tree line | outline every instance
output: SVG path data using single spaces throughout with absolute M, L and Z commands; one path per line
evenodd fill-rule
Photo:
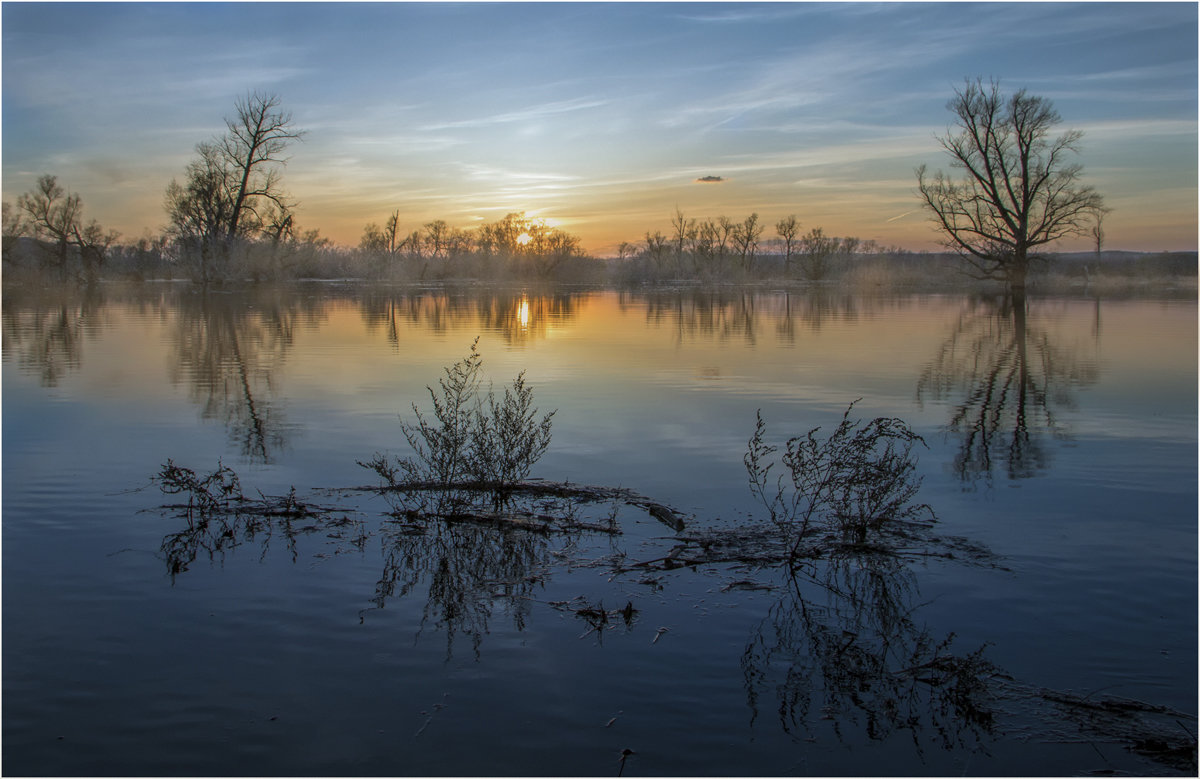
M 25 263 L 60 276 L 94 283 L 114 260 L 124 274 L 149 275 L 179 272 L 203 284 L 302 277 L 357 276 L 421 281 L 463 277 L 649 281 L 674 279 L 745 280 L 767 276 L 822 281 L 853 256 L 881 252 L 873 241 L 827 235 L 819 225 L 804 231 L 794 213 L 775 222 L 772 236 L 757 212 L 737 221 L 726 216 L 691 218 L 676 206 L 668 233 L 647 231 L 641 241 L 620 243 L 616 260 L 606 263 L 586 256 L 577 237 L 519 211 L 468 231 L 436 219 L 413 230 L 402 226 L 398 209 L 381 224 L 367 223 L 358 247 L 336 247 L 316 230 L 298 229 L 295 202 L 281 185 L 289 147 L 305 137 L 276 95 L 251 92 L 236 101 L 234 115 L 225 119 L 225 132 L 198 144 L 181 178 L 170 181 L 163 195 L 167 226 L 161 235 L 147 234 L 131 245 L 118 245 L 119 234 L 83 217 L 82 197 L 63 188 L 53 174 L 40 176 L 34 189 L 3 208 L 3 261 L 9 272 Z M 1101 194 L 1081 182 L 1082 168 L 1072 160 L 1083 134 L 1073 130 L 1051 137 L 1061 118 L 1048 100 L 1019 91 L 1009 97 L 978 79 L 968 80 L 947 105 L 957 121 L 938 141 L 962 177 L 917 168 L 916 178 L 923 207 L 937 225 L 944 244 L 976 278 L 1001 280 L 1012 289 L 1022 289 L 1042 247 L 1068 236 L 1091 236 L 1100 255 L 1106 209 Z
M 830 277 L 839 263 L 861 254 L 907 253 L 897 248 L 885 250 L 872 240 L 827 235 L 822 227 L 812 227 L 802 235 L 800 222 L 794 213 L 776 222 L 772 236 L 766 237 L 767 226 L 756 212 L 739 221 L 726 216 L 690 218 L 677 206 L 671 218 L 671 233 L 665 235 L 660 231 L 646 232 L 642 241 L 636 243 L 622 242 L 617 250 L 624 276 L 646 280 L 692 278 L 705 280 L 758 278 L 763 276 L 797 278 L 809 281 L 823 281 Z

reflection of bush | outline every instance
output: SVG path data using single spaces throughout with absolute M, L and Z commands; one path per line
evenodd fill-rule
M 983 656 L 984 647 L 964 656 L 951 653 L 953 633 L 939 639 L 913 619 L 916 590 L 914 577 L 899 558 L 890 555 L 866 554 L 833 559 L 792 572 L 787 597 L 774 605 L 744 651 L 742 663 L 749 703 L 755 718 L 763 689 L 774 687 L 781 726 L 789 733 L 812 728 L 812 705 L 820 705 L 821 720 L 831 720 L 834 732 L 844 739 L 846 726 L 858 727 L 870 740 L 883 740 L 899 729 L 910 731 L 919 749 L 924 731 L 931 731 L 944 749 L 967 745 L 987 735 L 993 727 L 994 681 L 1004 675 Z
M 546 534 L 461 522 L 438 521 L 391 525 L 383 531 L 384 565 L 372 602 L 382 610 L 389 599 L 414 594 L 418 585 L 426 584 L 422 624 L 429 622 L 446 633 L 447 655 L 451 654 L 456 635 L 469 636 L 476 656 L 497 603 L 503 603 L 517 630 L 523 630 L 533 594 L 548 575 L 553 562 L 551 538 Z
M 446 633 L 449 654 L 458 635 L 469 636 L 476 655 L 497 603 L 503 603 L 517 630 L 523 630 L 534 590 L 584 533 L 618 534 L 615 502 L 646 504 L 637 495 L 617 490 L 540 483 L 515 486 L 503 513 L 456 513 L 443 516 L 400 510 L 382 526 L 383 567 L 372 599 L 376 608 L 383 609 L 389 600 L 415 594 L 417 586 L 427 583 L 422 624 L 429 622 Z M 351 518 L 351 513 L 299 499 L 294 489 L 286 496 L 249 498 L 244 494 L 239 476 L 221 462 L 212 473 L 199 473 L 168 460 L 153 480 L 164 494 L 179 496 L 184 502 L 165 506 L 187 522 L 186 527 L 166 535 L 159 546 L 171 578 L 187 571 L 197 559 L 217 560 L 238 547 L 254 544 L 265 558 L 272 544 L 282 542 L 294 561 L 299 557 L 298 540 L 306 536 L 325 539 L 336 547 L 363 550 L 370 534 L 362 520 Z M 409 485 L 383 491 L 408 503 L 422 488 Z M 597 517 L 593 506 L 614 503 L 607 516 Z M 459 497 L 474 491 L 466 484 L 452 490 Z M 434 498 L 432 504 L 446 506 L 446 498 Z M 432 492 L 443 491 L 442 484 L 427 488 Z
M 163 493 L 184 496 L 188 502 L 165 507 L 176 511 L 188 521 L 186 528 L 165 536 L 160 546 L 171 579 L 188 570 L 191 564 L 203 554 L 211 561 L 246 543 L 260 543 L 264 557 L 276 535 L 283 539 L 294 561 L 298 555 L 296 543 L 299 536 L 320 532 L 337 543 L 349 543 L 361 550 L 367 538 L 363 523 L 346 515 L 334 517 L 334 509 L 305 502 L 297 498 L 294 488 L 286 496 L 249 498 L 243 493 L 239 476 L 221 462 L 213 473 L 201 474 L 168 460 L 153 479 Z

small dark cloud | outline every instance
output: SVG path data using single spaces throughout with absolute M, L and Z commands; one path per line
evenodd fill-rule
M 696 179 L 696 182 L 705 183 L 721 182 L 725 180 L 721 176 L 709 175 Z

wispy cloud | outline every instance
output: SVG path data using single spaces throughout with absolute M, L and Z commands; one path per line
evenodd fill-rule
M 607 100 L 599 99 L 578 98 L 570 100 L 554 102 L 533 106 L 520 110 L 462 120 L 427 124 L 422 129 L 433 130 L 485 127 L 495 125 L 536 121 L 548 117 L 571 113 L 578 111 L 602 107 L 608 104 Z
M 1060 3 L 730 3 L 490 5 L 334 4 L 77 4 L 67 13 L 49 3 L 9 3 L 4 6 L 4 194 L 9 200 L 31 185 L 34 173 L 49 172 L 114 213 L 134 203 L 130 190 L 145 192 L 120 228 L 129 234 L 162 222 L 161 189 L 182 172 L 197 142 L 223 131 L 235 97 L 250 89 L 276 90 L 308 135 L 293 147 L 284 179 L 303 207 L 303 223 L 324 228 L 328 217 L 338 240 L 356 241 L 362 225 L 400 207 L 413 221 L 540 208 L 633 225 L 667 219 L 672 205 L 706 213 L 806 213 L 828 225 L 858 212 L 860 224 L 911 225 L 912 166 L 947 164 L 934 138 L 952 121 L 945 102 L 964 77 L 1000 77 L 1004 89 L 1024 87 L 1055 100 L 1067 126 L 1083 129 L 1089 181 L 1111 170 L 1130 205 L 1163 191 L 1194 193 L 1180 200 L 1195 210 L 1195 174 L 1178 160 L 1195 160 L 1196 8 L 1190 4 Z M 409 45 L 393 45 L 397 29 L 409 31 Z
M 752 23 L 775 22 L 794 19 L 810 12 L 802 2 L 798 4 L 776 4 L 755 6 L 748 4 L 739 4 L 732 8 L 714 11 L 709 9 L 722 7 L 720 6 L 700 6 L 707 10 L 703 13 L 682 13 L 675 17 L 681 20 L 700 23 L 708 23 L 721 25 L 745 22 Z
M 1195 119 L 1159 119 L 1155 120 L 1112 120 L 1092 122 L 1074 125 L 1085 133 L 1085 138 L 1091 137 L 1098 138 L 1119 137 L 1129 139 L 1141 137 L 1174 136 L 1197 136 L 1198 124 Z

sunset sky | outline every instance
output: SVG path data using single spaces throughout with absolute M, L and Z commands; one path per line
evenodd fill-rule
M 298 225 L 355 246 L 365 226 L 397 210 L 407 231 L 436 218 L 465 229 L 522 210 L 576 234 L 590 252 L 605 254 L 656 229 L 666 232 L 676 205 L 689 217 L 760 215 L 769 226 L 790 213 L 808 227 L 914 249 L 936 248 L 937 237 L 915 196 L 915 166 L 948 167 L 935 139 L 952 121 L 945 104 L 966 77 L 998 78 L 1005 91 L 1023 87 L 1054 102 L 1067 127 L 1085 131 L 1079 162 L 1114 212 L 1105 221 L 1108 249 L 1189 250 L 1197 248 L 1197 5 L 1193 3 L 870 4 L 346 3 L 3 3 L 3 199 L 12 202 L 46 172 L 83 198 L 85 214 L 133 239 L 164 227 L 163 193 L 171 178 L 181 178 L 196 144 L 221 132 L 237 98 L 252 90 L 278 94 L 307 136 L 292 148 L 283 183 L 298 202 Z M 1083 240 L 1059 248 L 1087 248 Z

